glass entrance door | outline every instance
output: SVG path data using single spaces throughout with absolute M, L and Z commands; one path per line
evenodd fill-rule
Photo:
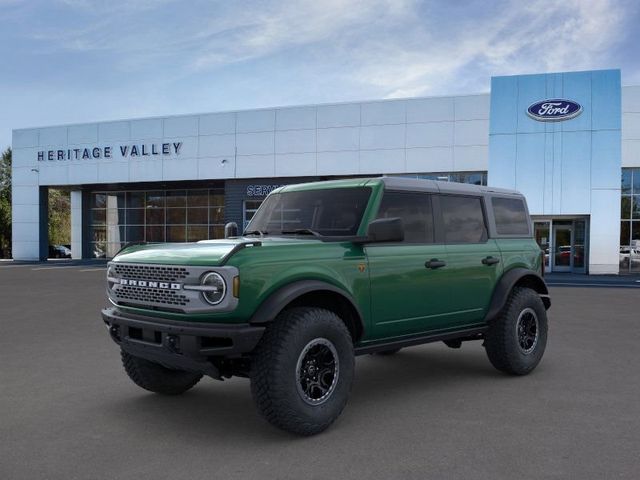
M 534 233 L 536 242 L 537 242 L 544 254 L 545 271 L 550 271 L 549 266 L 550 249 L 550 245 L 551 237 L 550 239 L 551 221 L 535 221 L 534 224 Z
M 568 272 L 572 271 L 574 260 L 573 225 L 569 225 L 553 224 L 553 271 L 558 272 Z

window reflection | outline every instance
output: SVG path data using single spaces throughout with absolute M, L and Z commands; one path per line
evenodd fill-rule
M 623 168 L 621 178 L 621 190 L 622 194 L 621 201 L 620 248 L 619 246 L 619 269 L 620 273 L 640 273 L 640 168 Z
M 132 242 L 178 242 L 195 241 L 212 238 L 222 238 L 224 234 L 224 189 L 199 189 L 187 190 L 176 190 L 133 191 L 121 192 L 92 192 L 89 196 L 89 238 L 92 255 L 97 258 L 110 258 L 126 244 Z
M 431 180 L 442 181 L 480 185 L 487 186 L 487 172 L 482 171 L 478 172 L 455 172 L 427 173 L 407 174 L 395 175 L 404 178 L 424 179 Z

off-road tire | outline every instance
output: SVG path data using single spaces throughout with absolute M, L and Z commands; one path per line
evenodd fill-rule
M 531 372 L 539 363 L 544 353 L 547 341 L 548 325 L 546 311 L 543 303 L 538 294 L 530 288 L 515 287 L 512 291 L 500 315 L 491 322 L 485 337 L 485 347 L 489 360 L 495 368 L 503 372 L 514 375 L 525 375 Z M 525 354 L 525 348 L 521 346 L 518 334 L 518 325 L 521 315 L 536 316 L 537 322 L 535 343 L 531 344 L 530 351 Z
M 197 384 L 202 377 L 201 374 L 177 370 L 169 369 L 159 364 L 131 355 L 121 349 L 121 356 L 123 365 L 126 372 L 130 379 L 137 385 L 142 388 L 155 393 L 167 395 L 178 395 L 185 392 Z
M 400 348 L 395 348 L 393 349 L 385 350 L 374 353 L 377 355 L 384 356 L 389 356 L 394 355 L 400 351 L 402 349 Z
M 344 409 L 352 386 L 355 364 L 354 350 L 351 336 L 343 321 L 333 312 L 320 308 L 300 307 L 283 311 L 267 328 L 252 357 L 250 378 L 251 382 L 251 390 L 259 412 L 271 424 L 286 431 L 301 435 L 312 435 L 321 432 L 331 425 Z M 337 355 L 336 381 L 331 383 L 332 388 L 327 390 L 327 395 L 320 404 L 309 404 L 300 388 L 301 384 L 299 366 L 306 357 L 305 350 L 311 343 L 327 340 L 333 347 L 332 356 Z

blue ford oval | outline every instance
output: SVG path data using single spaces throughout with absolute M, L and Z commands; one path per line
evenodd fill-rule
M 549 99 L 537 102 L 529 106 L 526 113 L 532 118 L 539 121 L 562 121 L 574 118 L 582 112 L 582 106 L 576 102 L 564 99 Z

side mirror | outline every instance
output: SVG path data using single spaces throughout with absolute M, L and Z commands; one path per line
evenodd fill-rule
M 238 235 L 238 225 L 234 222 L 229 222 L 225 225 L 224 230 L 224 237 L 226 238 L 233 237 L 237 237 Z
M 370 222 L 367 231 L 367 242 L 400 242 L 404 240 L 404 228 L 402 220 L 399 218 L 380 218 Z

